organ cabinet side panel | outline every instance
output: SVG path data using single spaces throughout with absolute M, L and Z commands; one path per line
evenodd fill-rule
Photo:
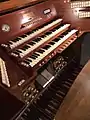
M 22 109 L 25 107 L 25 104 L 12 95 L 7 91 L 4 89 L 2 89 L 4 88 L 0 86 L 0 111 L 1 115 L 0 113 L 0 119 L 7 120 L 9 120 Z

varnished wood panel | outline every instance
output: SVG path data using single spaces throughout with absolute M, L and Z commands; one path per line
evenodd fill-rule
M 55 120 L 90 120 L 90 60 L 85 66 L 81 72 L 76 79 L 67 95 L 64 100 L 60 108 L 59 109 L 57 114 Z
M 30 5 L 35 4 L 42 1 L 49 1 L 55 5 L 58 15 L 58 16 L 62 17 L 65 22 L 68 22 L 72 24 L 72 27 L 76 27 L 79 28 L 84 31 L 90 31 L 90 24 L 89 26 L 90 22 L 90 19 L 80 19 L 74 14 L 73 9 L 72 10 L 70 6 L 70 2 L 68 3 L 67 1 L 69 0 L 66 0 L 66 3 L 64 3 L 64 0 L 23 0 L 25 1 L 19 0 L 11 0 L 6 2 L 0 3 L 0 12 L 8 11 L 8 10 L 12 9 L 21 8 L 19 7 Z
M 45 0 L 9 0 L 9 1 L 2 2 L 0 3 L 0 12 L 4 12 L 4 11 L 7 11 L 11 9 L 19 8 L 24 6 L 27 6 L 27 5 L 32 5 L 42 1 L 45 1 Z M 46 1 L 48 1 L 46 0 Z

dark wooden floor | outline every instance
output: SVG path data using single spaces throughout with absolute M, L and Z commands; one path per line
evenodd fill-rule
M 55 120 L 90 120 L 90 61 L 88 61 L 88 62 L 80 73 L 76 79 L 67 95 L 64 100 L 60 108 L 59 109 L 55 118 Z

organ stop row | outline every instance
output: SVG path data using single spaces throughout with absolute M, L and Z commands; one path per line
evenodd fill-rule
M 63 83 L 63 80 L 59 81 L 59 78 L 62 79 L 62 76 L 65 76 L 65 70 L 67 71 L 71 70 L 70 66 L 74 65 L 76 67 L 79 62 L 77 49 L 79 51 L 80 48 L 79 31 L 77 28 L 73 28 L 71 24 L 69 23 L 64 22 L 63 18 L 57 15 L 57 13 L 55 7 L 51 2 L 47 1 L 46 1 L 33 6 L 28 7 L 14 11 L 10 13 L 1 15 L 0 18 L 0 37 L 1 35 L 0 42 L 0 74 L 1 72 L 0 81 L 0 88 L 6 91 L 7 94 L 12 97 L 15 97 L 15 100 L 13 104 L 17 103 L 16 111 L 12 112 L 12 114 L 8 113 L 7 118 L 7 120 L 11 119 L 14 120 L 50 120 L 54 119 L 55 114 L 60 105 L 60 100 L 58 99 L 62 99 L 66 94 L 66 89 L 68 89 L 73 81 L 69 79 L 69 81 L 64 81 Z M 6 120 L 5 116 L 2 115 L 3 120 L 5 119 Z M 78 48 L 75 49 L 75 48 L 78 44 Z M 62 82 L 64 86 L 61 85 Z M 54 93 L 55 95 L 57 97 L 54 97 Z M 44 106 L 44 102 L 45 104 L 47 106 Z M 48 102 L 49 100 L 50 104 Z M 80 67 L 79 70 L 81 69 Z

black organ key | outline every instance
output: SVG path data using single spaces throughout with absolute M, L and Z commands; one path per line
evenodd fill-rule
M 24 46 L 27 48 L 27 49 L 31 47 L 27 44 L 27 45 Z
M 61 26 L 58 26 L 55 28 L 56 30 L 60 28 L 60 27 L 64 25 L 59 25 Z
M 32 46 L 28 43 L 27 46 L 29 48 Z
M 63 24 L 61 24 L 55 28 L 59 29 L 59 28 L 64 26 L 66 24 L 61 23 Z
M 64 37 L 64 35 L 60 35 L 58 38 L 60 39 Z
M 42 40 L 41 37 L 36 38 L 38 39 L 33 40 L 34 42 L 38 42 Z
M 18 37 L 19 38 L 17 38 L 11 41 L 16 42 L 22 39 Z
M 37 42 L 33 41 L 32 41 L 35 45 Z
M 64 25 L 60 24 L 62 25 L 58 26 L 51 30 L 53 32 L 57 30 Z
M 24 47 L 24 45 L 22 49 L 21 47 L 21 50 L 26 50 Z
M 36 44 L 33 42 L 31 42 L 27 44 L 34 46 L 32 45 Z
M 27 57 L 26 61 L 31 62 L 32 62 L 32 60 L 28 58 Z
M 68 29 L 67 32 L 69 32 L 74 29 Z
M 35 44 L 37 44 L 33 41 L 30 43 Z
M 59 29 L 60 27 L 64 26 L 64 24 L 60 24 L 60 25 L 56 27 L 52 30 L 50 31 L 55 31 Z
M 41 37 L 36 38 L 40 41 L 41 39 Z
M 39 56 L 35 55 L 35 54 L 34 52 L 32 55 L 33 56 L 37 58 Z
M 53 32 L 50 31 L 45 33 L 47 35 L 49 35 Z
M 31 47 L 29 46 L 28 44 L 23 47 L 27 50 L 27 49 Z
M 37 56 L 33 54 L 32 53 L 32 57 L 37 58 Z
M 52 40 L 52 42 L 48 43 L 50 45 L 54 45 L 55 44 Z
M 19 52 L 18 51 L 14 51 L 15 54 L 18 55 L 19 55 Z
M 29 32 L 25 34 L 29 35 L 33 32 L 29 31 Z
M 38 42 L 41 40 L 36 39 L 32 41 Z
M 29 35 L 32 34 L 36 31 L 34 30 L 32 31 L 30 31 L 25 34 Z
M 40 56 L 36 54 L 36 53 L 32 54 L 36 57 Z
M 38 31 L 39 30 L 34 30 L 32 33 L 32 34 Z
M 23 46 L 22 50 L 26 50 L 30 47 L 26 45 L 24 46 Z
M 45 52 L 45 51 L 41 49 L 36 52 L 42 53 Z
M 27 60 L 24 61 L 24 62 L 29 65 L 30 62 Z
M 52 46 L 49 45 L 47 45 L 42 48 L 46 50 L 47 50 Z
M 19 37 L 23 38 L 27 37 L 27 35 L 25 34 Z
M 35 52 L 34 54 L 38 56 L 41 56 L 39 54 Z
M 13 43 L 10 41 L 8 41 L 8 44 L 12 45 Z
M 30 58 L 35 59 L 37 58 L 34 56 L 30 56 Z
M 42 35 L 41 38 L 45 38 L 46 36 L 47 35 Z
M 53 41 L 57 42 L 61 39 L 59 38 L 57 38 L 54 40 Z
M 16 38 L 17 41 L 21 40 L 21 38 L 17 37 L 19 38 Z
M 21 51 L 17 49 L 16 51 L 19 53 L 23 53 Z

